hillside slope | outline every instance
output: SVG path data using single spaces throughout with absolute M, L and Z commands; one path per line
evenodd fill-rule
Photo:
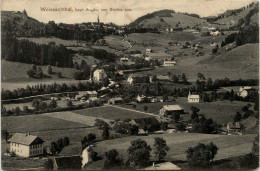
M 204 26 L 208 25 L 207 21 L 204 19 L 200 18 L 196 15 L 192 14 L 188 14 L 176 13 L 174 11 L 170 10 L 160 10 L 162 11 L 157 11 L 153 13 L 142 16 L 137 19 L 133 22 L 128 25 L 131 26 L 140 26 L 148 28 L 164 28 L 168 27 L 175 28 L 179 27 L 186 28 L 187 26 L 191 27 L 196 26 Z
M 259 45 L 258 43 L 256 44 L 246 44 L 235 48 L 229 51 L 221 53 L 220 55 L 216 56 L 212 56 L 207 59 L 203 60 L 198 62 L 198 64 L 218 64 L 223 66 L 221 67 L 237 68 L 246 72 L 249 71 L 258 71 L 259 63 Z

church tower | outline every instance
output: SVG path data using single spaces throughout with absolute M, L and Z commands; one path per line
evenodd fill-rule
M 100 24 L 100 23 L 99 14 L 97 20 L 98 24 Z

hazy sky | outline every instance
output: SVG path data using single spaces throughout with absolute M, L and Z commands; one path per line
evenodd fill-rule
M 257 0 L 2 0 L 1 9 L 4 10 L 21 11 L 25 9 L 27 11 L 28 15 L 42 22 L 47 22 L 53 20 L 57 23 L 61 22 L 66 23 L 71 23 L 92 22 L 97 20 L 98 14 L 101 22 L 112 22 L 120 25 L 127 24 L 139 17 L 148 13 L 164 9 L 171 9 L 177 12 L 181 12 L 196 13 L 202 17 L 214 15 L 221 13 L 229 9 L 235 9 L 247 5 L 252 2 Z M 45 12 L 41 11 L 41 7 L 52 8 L 63 8 L 65 7 L 73 9 L 73 12 L 55 12 L 51 11 Z M 110 11 L 110 8 L 130 9 L 133 11 L 122 11 L 120 12 Z M 95 12 L 86 11 L 87 8 L 90 9 L 96 8 L 99 12 L 95 11 Z M 75 8 L 85 10 L 80 12 L 75 10 Z M 107 9 L 107 12 L 101 11 L 101 9 Z

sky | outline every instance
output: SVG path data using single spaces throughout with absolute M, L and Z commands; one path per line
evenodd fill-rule
M 133 21 L 139 17 L 152 12 L 164 9 L 171 9 L 177 12 L 181 12 L 194 13 L 199 15 L 202 17 L 210 16 L 218 14 L 224 12 L 229 9 L 236 9 L 247 5 L 252 2 L 254 2 L 257 0 L 2 0 L 1 6 L 1 10 L 12 11 L 21 11 L 26 10 L 29 16 L 38 20 L 41 22 L 47 23 L 49 21 L 54 21 L 59 24 L 60 22 L 69 24 L 87 22 L 92 22 L 97 21 L 97 17 L 99 16 L 101 22 L 107 23 L 112 22 L 116 24 L 121 25 L 128 24 Z M 40 9 L 45 7 L 48 8 L 70 8 L 74 11 L 43 11 Z M 93 9 L 100 10 L 98 11 L 89 11 Z M 101 11 L 101 9 L 107 9 L 107 11 Z M 118 9 L 122 9 L 123 11 L 115 11 Z M 112 7 L 114 10 L 110 10 Z M 130 11 L 125 11 L 126 10 L 132 10 Z

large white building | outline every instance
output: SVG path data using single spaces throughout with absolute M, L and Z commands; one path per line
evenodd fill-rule
M 106 73 L 104 69 L 98 69 L 94 71 L 93 76 L 93 80 L 96 81 L 101 81 L 105 78 L 107 77 Z
M 20 133 L 15 133 L 8 141 L 10 144 L 10 152 L 14 152 L 17 156 L 25 157 L 38 156 L 43 154 L 43 146 L 44 140 L 36 136 L 30 135 L 30 133 L 24 133 L 26 134 Z
M 238 94 L 238 96 L 243 97 L 243 98 L 248 96 L 251 91 L 253 91 L 253 88 L 248 86 L 244 86 L 246 87 L 240 87 Z
M 200 99 L 200 97 L 201 96 L 192 94 L 189 92 L 188 98 L 188 102 L 191 103 L 199 103 Z

